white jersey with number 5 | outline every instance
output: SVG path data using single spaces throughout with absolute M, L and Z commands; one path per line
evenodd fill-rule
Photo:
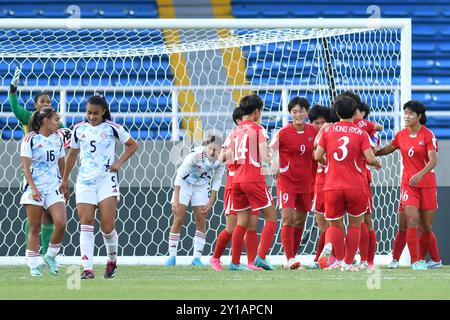
M 129 140 L 130 135 L 120 124 L 107 120 L 96 126 L 92 126 L 86 121 L 75 125 L 72 133 L 72 137 L 70 147 L 76 149 L 80 149 L 81 157 L 81 162 L 77 179 L 77 183 L 89 185 L 94 185 L 98 179 L 105 175 L 109 166 L 115 162 L 115 151 L 116 139 L 124 144 Z
M 52 134 L 47 137 L 35 132 L 31 132 L 24 137 L 21 144 L 21 151 L 20 156 L 23 157 L 31 158 L 31 170 L 33 180 L 37 188 L 43 195 L 58 189 L 61 178 L 58 165 L 59 159 L 65 157 L 65 152 L 61 138 L 56 134 Z

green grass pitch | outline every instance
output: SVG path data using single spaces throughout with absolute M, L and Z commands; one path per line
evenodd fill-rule
M 103 279 L 104 266 L 95 266 L 96 279 L 78 281 L 75 273 L 70 274 L 66 272 L 72 269 L 67 266 L 61 266 L 59 277 L 50 276 L 47 268 L 43 268 L 44 274 L 43 278 L 31 278 L 27 266 L 0 266 L 0 299 L 121 299 L 139 299 L 162 300 L 170 299 L 219 300 L 250 299 L 263 300 L 338 299 L 450 299 L 450 266 L 437 270 L 413 271 L 408 268 L 390 270 L 382 267 L 375 274 L 366 271 L 354 272 L 307 270 L 285 270 L 280 267 L 274 271 L 231 272 L 227 270 L 216 272 L 207 267 L 177 266 L 169 269 L 163 266 L 119 266 L 117 277 L 113 279 Z M 77 265 L 76 270 L 82 270 Z

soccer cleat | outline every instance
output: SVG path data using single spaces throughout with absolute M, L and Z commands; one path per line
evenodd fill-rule
M 301 265 L 301 263 L 297 261 L 293 258 L 292 258 L 284 265 L 285 269 L 291 270 L 298 269 Z
M 104 275 L 104 278 L 108 279 L 113 278 L 114 278 L 117 272 L 117 268 L 116 263 L 115 261 L 108 261 L 106 267 Z
M 263 259 L 258 256 L 257 255 L 254 261 L 255 266 L 262 268 L 266 270 L 275 270 L 275 267 L 270 264 L 266 259 Z
M 92 270 L 84 270 L 81 275 L 81 279 L 93 279 L 95 278 L 94 274 Z
M 438 269 L 443 268 L 443 266 L 442 261 L 434 262 L 436 261 L 430 260 L 427 264 L 427 268 L 430 269 Z
M 372 261 L 371 263 L 368 263 L 368 270 L 373 271 L 375 270 L 375 265 Z
M 332 251 L 332 245 L 331 243 L 327 243 L 324 247 L 320 255 L 317 263 L 321 269 L 324 269 L 330 266 L 330 259 Z
M 411 265 L 412 270 L 427 270 L 427 266 L 425 261 L 424 260 L 420 260 L 415 262 Z
M 304 268 L 313 270 L 316 269 L 320 269 L 320 268 L 317 262 L 313 261 L 313 262 L 307 265 L 304 266 L 306 267 Z
M 50 256 L 46 254 L 45 256 L 44 254 L 44 260 L 49 269 L 50 274 L 54 275 L 55 276 L 59 275 L 58 264 L 55 259 L 55 258 Z
M 360 269 L 363 270 L 369 269 L 369 265 L 367 261 L 362 261 L 360 265 L 359 266 Z
M 218 258 L 211 257 L 210 260 L 210 264 L 212 269 L 216 271 L 222 271 L 223 269 L 222 263 L 221 263 L 220 259 L 216 259 Z
M 229 267 L 229 271 L 252 271 L 243 265 L 241 264 L 236 264 L 230 263 Z
M 341 271 L 348 272 L 355 272 L 360 271 L 360 269 L 357 265 L 351 264 L 345 264 L 341 267 Z
M 398 269 L 399 267 L 399 261 L 394 259 L 393 259 L 387 267 L 389 269 Z
M 39 277 L 43 276 L 43 274 L 40 265 L 39 267 L 33 268 L 30 269 L 30 272 L 31 276 L 35 277 Z
M 201 261 L 200 258 L 194 258 L 191 263 L 192 266 L 201 267 L 205 266 L 204 265 Z
M 165 266 L 172 267 L 170 266 L 175 266 L 176 264 L 176 256 L 170 256 L 168 260 L 166 261 Z
M 253 263 L 248 263 L 247 266 L 248 269 L 251 270 L 263 270 L 263 268 L 257 266 Z
M 344 265 L 343 259 L 342 261 L 335 260 L 333 263 L 328 266 L 325 270 L 329 271 L 334 270 L 340 270 Z

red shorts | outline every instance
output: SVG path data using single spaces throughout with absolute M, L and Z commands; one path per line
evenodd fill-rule
M 259 183 L 251 182 L 233 183 L 232 194 L 232 198 L 233 208 L 235 212 L 243 211 L 248 209 L 252 209 L 252 214 L 258 215 L 260 210 L 268 207 L 273 205 L 273 199 L 271 194 L 267 187 L 266 182 Z
M 408 185 L 401 185 L 401 191 L 400 206 L 399 211 L 403 211 L 405 206 L 407 205 L 416 207 L 420 210 L 427 211 L 435 210 L 438 208 L 437 197 L 437 188 L 419 188 Z
M 307 212 L 311 210 L 311 193 L 299 193 L 291 192 L 280 187 L 277 187 L 277 201 L 279 209 L 288 208 L 292 208 L 302 212 Z
M 355 217 L 360 216 L 366 213 L 369 205 L 368 200 L 367 189 L 362 192 L 358 189 L 345 189 L 343 190 L 330 190 L 324 191 L 325 211 L 325 220 L 336 220 L 341 218 L 347 213 L 350 215 Z
M 312 207 L 312 211 L 319 214 L 325 214 L 325 213 L 324 192 L 323 191 L 317 192 L 314 195 L 313 203 Z
M 236 215 L 236 213 L 233 208 L 232 201 L 232 189 L 225 189 L 224 194 L 224 202 L 223 206 L 225 214 L 226 215 L 230 214 L 232 215 Z

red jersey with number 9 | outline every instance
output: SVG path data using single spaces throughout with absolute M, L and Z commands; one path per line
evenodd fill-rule
M 402 180 L 402 184 L 409 185 L 409 182 L 413 175 L 422 170 L 429 161 L 428 151 L 433 150 L 438 151 L 438 144 L 433 132 L 423 125 L 416 134 L 417 135 L 412 136 L 407 128 L 402 130 L 397 133 L 392 141 L 392 145 L 401 151 L 403 167 Z M 423 177 L 415 187 L 422 188 L 436 188 L 436 180 L 434 170 L 433 170 L 424 175 Z
M 233 180 L 233 184 L 244 182 L 262 182 L 266 183 L 265 179 L 262 173 L 261 157 L 259 151 L 259 143 L 267 142 L 268 136 L 265 129 L 260 125 L 250 120 L 240 121 L 238 126 L 234 130 L 230 137 L 230 147 L 232 151 L 235 165 L 235 174 Z
M 370 139 L 367 133 L 350 122 L 341 121 L 326 127 L 319 141 L 319 145 L 326 150 L 327 162 L 327 171 L 324 188 L 323 190 L 350 189 L 357 189 L 366 190 L 367 186 L 367 176 L 363 152 L 371 148 Z

